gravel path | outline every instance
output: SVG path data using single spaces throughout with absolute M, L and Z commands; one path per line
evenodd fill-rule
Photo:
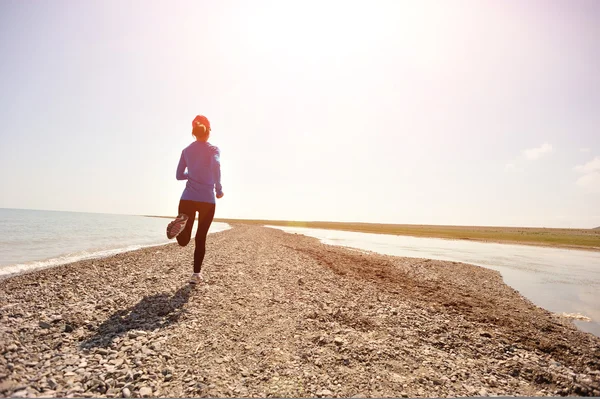
M 530 303 L 503 283 L 499 273 L 467 264 L 384 256 L 324 245 L 315 239 L 266 228 L 241 225 L 209 236 L 205 269 L 206 284 L 196 288 L 187 285 L 194 247 L 181 248 L 176 245 L 148 248 L 103 259 L 88 260 L 0 280 L 0 396 L 135 397 L 174 396 L 383 397 L 521 395 L 600 395 L 600 338 L 579 331 L 564 320 Z

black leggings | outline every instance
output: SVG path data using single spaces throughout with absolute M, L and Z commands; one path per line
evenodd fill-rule
M 206 239 L 209 229 L 214 217 L 215 209 L 215 203 L 200 202 L 187 200 L 180 200 L 179 207 L 179 214 L 187 214 L 188 220 L 183 231 L 176 237 L 180 246 L 185 246 L 189 243 L 196 214 L 198 211 L 198 226 L 195 238 L 194 265 L 194 273 L 200 273 L 205 253 Z

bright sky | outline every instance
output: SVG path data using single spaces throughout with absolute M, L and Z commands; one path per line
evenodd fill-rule
M 504 1 L 486 0 L 458 1 L 391 0 L 387 1 L 262 1 L 114 1 L 4 0 L 0 2 L 0 159 L 1 207 L 139 214 L 174 215 L 185 183 L 174 180 L 181 149 L 191 142 L 191 121 L 197 113 L 209 117 L 213 130 L 210 142 L 221 148 L 224 198 L 217 203 L 217 217 L 436 224 L 572 227 L 599 227 L 600 221 L 600 1 Z

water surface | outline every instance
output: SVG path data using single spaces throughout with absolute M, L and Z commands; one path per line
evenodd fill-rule
M 165 218 L 157 218 L 140 216 L 50 211 L 10 209 L 0 209 L 0 277 L 31 270 L 88 259 L 102 257 L 149 246 L 166 244 L 175 241 L 166 239 L 166 226 L 170 220 Z M 228 229 L 230 225 L 214 222 L 209 232 L 216 232 Z

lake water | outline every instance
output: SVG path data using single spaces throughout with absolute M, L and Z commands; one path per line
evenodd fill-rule
M 464 240 L 451 240 L 376 234 L 320 229 L 273 226 L 265 226 L 293 233 L 297 233 L 318 238 L 325 244 L 345 246 L 389 255 L 453 261 L 477 265 L 499 271 L 507 284 L 537 305 L 555 313 L 563 313 L 590 319 L 589 321 L 575 320 L 575 324 L 583 330 L 600 336 L 600 252 L 517 245 L 475 242 Z
M 166 226 L 170 220 L 165 218 L 157 218 L 140 216 L 30 210 L 8 209 L 0 209 L 0 277 L 31 270 L 73 262 L 80 260 L 107 256 L 144 247 L 170 243 L 176 241 L 166 239 Z M 214 222 L 211 227 L 210 233 L 226 230 L 230 225 Z

